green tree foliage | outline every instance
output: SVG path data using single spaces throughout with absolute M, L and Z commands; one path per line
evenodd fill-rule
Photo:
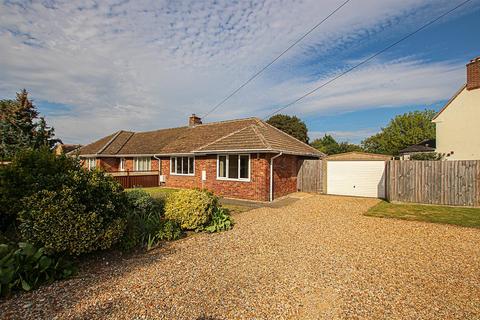
M 423 111 L 419 111 L 409 112 L 402 115 L 399 115 L 392 119 L 389 124 L 378 133 L 362 141 L 363 148 L 368 152 L 394 155 L 398 155 L 399 150 L 427 139 L 431 139 L 435 138 L 435 126 L 431 121 L 437 112 L 430 110 L 425 110 Z
M 325 134 L 323 138 L 319 138 L 314 140 L 311 144 L 313 147 L 326 154 L 329 155 L 355 151 L 364 151 L 360 146 L 346 142 L 341 142 L 339 143 L 330 135 Z
M 295 116 L 291 116 L 280 114 L 270 117 L 266 122 L 288 134 L 305 143 L 308 143 L 309 141 L 307 128 L 304 122 Z
M 28 92 L 24 89 L 17 93 L 16 100 L 0 100 L 0 159 L 11 159 L 17 153 L 22 150 L 30 148 L 36 149 L 45 146 L 52 148 L 59 140 L 54 138 L 54 128 L 48 127 L 44 118 L 40 117 L 36 107 L 28 97 Z
M 57 157 L 45 146 L 40 150 L 26 149 L 13 158 L 11 165 L 0 167 L 0 218 L 7 216 L 15 222 L 22 240 L 40 247 L 44 247 L 54 253 L 62 253 L 74 255 L 91 252 L 100 249 L 107 249 L 117 242 L 124 232 L 126 218 L 129 207 L 127 198 L 121 187 L 113 178 L 100 171 L 85 171 L 77 160 L 63 156 Z

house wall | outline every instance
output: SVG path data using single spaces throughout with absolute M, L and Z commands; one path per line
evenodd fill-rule
M 273 172 L 274 172 L 273 178 L 274 184 L 274 198 L 278 198 L 297 191 L 297 179 L 299 168 L 299 162 L 297 156 L 287 155 L 282 155 L 274 160 Z
M 199 156 L 195 156 L 195 170 L 193 175 L 176 175 L 170 173 L 170 157 L 164 157 L 160 158 L 161 164 L 160 174 L 165 175 L 165 181 L 162 185 L 166 187 L 179 188 L 204 188 L 209 190 L 220 196 L 258 201 L 269 201 L 270 191 L 270 158 L 276 154 L 259 154 L 255 153 L 250 155 L 250 181 L 245 181 L 223 180 L 217 179 L 217 155 Z M 274 198 L 278 198 L 297 191 L 298 156 L 284 155 L 274 160 Z M 97 158 L 97 166 L 108 172 L 115 172 L 119 170 L 119 166 L 120 158 Z M 125 160 L 125 170 L 134 172 L 133 158 L 126 157 Z M 152 158 L 152 171 L 158 171 L 159 167 L 159 160 Z M 201 177 L 202 171 L 206 171 L 206 180 L 202 181 Z
M 221 180 L 217 179 L 217 155 L 199 156 L 195 157 L 195 171 L 193 176 L 175 175 L 170 173 L 170 158 L 161 158 L 161 174 L 165 176 L 165 187 L 188 188 L 205 188 L 220 196 L 259 201 L 269 201 L 269 160 L 271 156 L 268 154 L 251 154 L 250 163 L 250 181 L 243 181 Z M 204 169 L 206 172 L 206 181 L 202 181 L 201 176 Z
M 469 90 L 463 89 L 460 93 L 438 116 L 433 122 L 436 123 L 436 153 L 452 154 L 444 158 L 448 160 L 476 160 L 480 159 L 480 122 L 480 89 Z

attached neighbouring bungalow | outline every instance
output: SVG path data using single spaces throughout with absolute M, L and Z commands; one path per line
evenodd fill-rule
M 288 194 L 297 191 L 297 173 L 304 159 L 317 159 L 324 156 L 321 152 L 257 118 L 251 118 L 202 124 L 200 117 L 193 115 L 189 118 L 189 126 L 145 132 L 120 131 L 82 147 L 77 152 L 87 169 L 100 168 L 116 176 L 151 175 L 160 186 L 184 188 L 206 188 L 221 196 L 260 201 L 269 201 Z

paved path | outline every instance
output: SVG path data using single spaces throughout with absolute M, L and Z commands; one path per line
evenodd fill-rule
M 289 319 L 480 319 L 480 230 L 433 224 L 367 217 L 361 215 L 378 200 L 327 196 L 314 196 L 299 200 L 283 208 L 260 208 L 236 215 L 237 226 L 231 231 L 214 235 L 203 234 L 190 237 L 149 253 L 112 261 L 101 261 L 82 273 L 78 278 L 55 284 L 1 303 L 0 311 L 3 318 L 58 319 Z

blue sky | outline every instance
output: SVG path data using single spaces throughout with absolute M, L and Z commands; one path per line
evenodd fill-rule
M 12 98 L 20 88 L 26 88 L 59 137 L 66 142 L 85 143 L 120 129 L 141 131 L 184 125 L 190 113 L 203 114 L 344 1 L 343 0 L 185 1 L 52 1 L 4 1 L 0 3 L 0 98 Z M 438 110 L 465 81 L 465 65 L 470 59 L 480 55 L 480 42 L 473 31 L 480 29 L 480 0 L 472 0 L 470 3 L 360 68 L 287 109 L 282 113 L 295 114 L 306 121 L 312 139 L 328 133 L 339 139 L 357 143 L 366 137 L 377 132 L 394 116 L 405 112 L 429 108 Z M 293 100 L 461 2 L 449 0 L 351 0 L 347 5 L 210 116 L 204 122 L 255 116 L 263 118 L 277 108 Z

